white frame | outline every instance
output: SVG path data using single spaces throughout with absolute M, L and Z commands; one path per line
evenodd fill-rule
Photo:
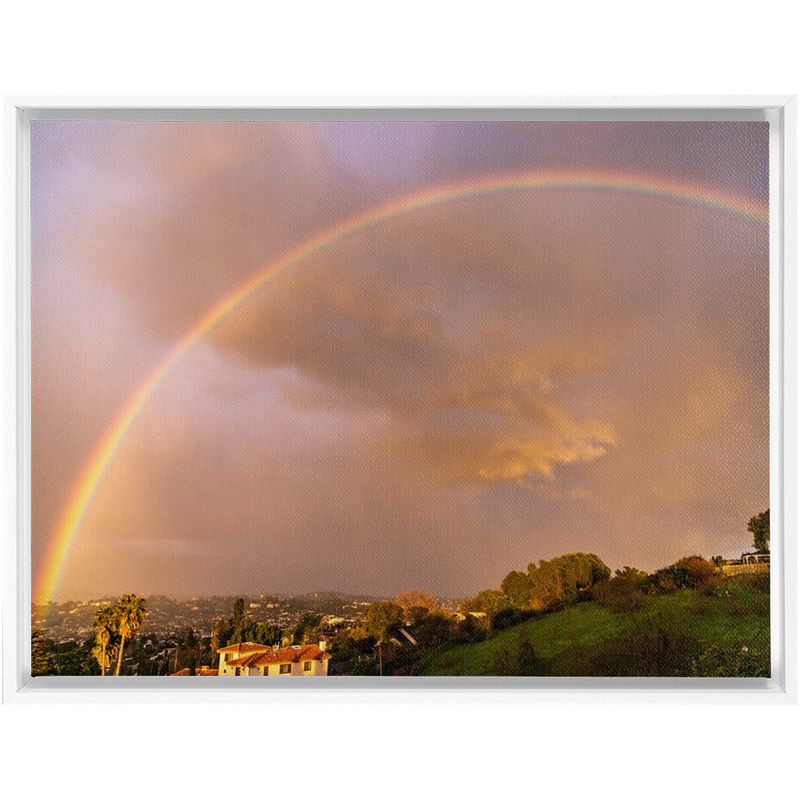
M 115 703 L 170 702 L 242 702 L 299 701 L 350 702 L 396 694 L 399 702 L 428 702 L 433 692 L 439 702 L 458 702 L 468 693 L 470 701 L 556 703 L 617 702 L 798 704 L 798 543 L 784 531 L 797 532 L 797 169 L 797 100 L 791 96 L 719 97 L 638 97 L 472 98 L 468 101 L 437 98 L 405 98 L 388 103 L 382 98 L 236 98 L 235 104 L 229 98 L 77 98 L 17 97 L 5 99 L 4 150 L 5 166 L 4 265 L 0 287 L 3 374 L 16 379 L 3 381 L 2 456 L 3 483 L 0 498 L 3 557 L 2 698 L 4 703 L 70 702 Z M 360 118 L 469 119 L 763 119 L 772 122 L 770 152 L 771 373 L 770 382 L 771 451 L 771 503 L 773 527 L 772 679 L 412 678 L 338 678 L 305 683 L 301 689 L 277 682 L 268 685 L 224 679 L 183 678 L 178 686 L 168 678 L 30 678 L 30 386 L 29 296 L 30 284 L 28 205 L 28 121 L 43 118 L 192 119 L 348 118 L 356 115 Z

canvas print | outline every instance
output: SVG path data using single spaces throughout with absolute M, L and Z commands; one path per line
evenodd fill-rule
M 460 676 L 764 678 L 770 675 L 768 122 L 280 122 L 150 122 L 37 120 L 31 123 L 32 673 L 37 676 L 163 676 L 219 679 L 366 676 Z

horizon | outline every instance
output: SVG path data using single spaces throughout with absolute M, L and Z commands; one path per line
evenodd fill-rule
M 373 594 L 333 589 L 311 589 L 300 592 L 282 591 L 225 592 L 200 595 L 171 595 L 160 592 L 151 592 L 140 596 L 144 599 L 159 597 L 178 602 L 189 602 L 195 600 L 215 599 L 228 600 L 262 598 L 293 598 L 312 597 L 316 595 L 328 595 L 338 598 L 351 598 L 377 600 L 393 600 L 403 591 L 411 589 L 427 591 L 425 587 L 417 586 L 409 587 L 392 594 Z M 77 602 L 89 604 L 116 600 L 120 596 L 130 592 L 118 591 L 95 597 L 75 596 L 50 599 L 47 603 L 32 603 L 33 607 L 45 607 L 49 604 L 77 603 Z M 457 596 L 433 595 L 438 602 L 456 602 L 468 599 L 484 589 L 499 590 L 502 582 L 502 577 L 495 585 L 478 587 L 466 594 Z M 752 544 L 737 553 L 720 553 L 713 556 L 697 553 L 687 553 L 682 558 L 696 556 L 709 560 L 717 555 L 727 560 L 737 559 L 753 549 Z M 615 571 L 629 567 L 640 569 L 634 564 L 621 564 L 617 566 L 607 564 L 613 575 Z M 650 574 L 671 565 L 665 563 L 652 570 Z M 503 577 L 513 570 L 524 571 L 519 567 L 510 567 Z M 535 564 L 539 561 L 532 561 L 528 564 Z M 570 552 L 559 555 L 571 555 Z M 593 554 L 598 556 L 605 563 L 599 554 Z

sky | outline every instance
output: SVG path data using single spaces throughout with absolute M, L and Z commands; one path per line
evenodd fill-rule
M 756 221 L 682 199 L 564 186 L 462 197 L 387 219 L 319 249 L 263 284 L 177 360 L 133 420 L 91 498 L 61 571 L 55 599 L 86 599 L 124 593 L 184 596 L 292 593 L 329 590 L 390 597 L 411 586 L 456 599 L 498 585 L 509 571 L 568 552 L 594 552 L 613 568 L 656 569 L 689 554 L 736 556 L 751 545 L 747 520 L 769 506 L 769 273 L 767 228 Z M 439 187 L 518 173 L 569 170 L 626 174 L 642 181 L 675 181 L 767 206 L 768 126 L 759 122 L 161 123 L 41 121 L 31 122 L 32 470 L 32 572 L 40 583 L 69 497 L 91 454 L 128 400 L 210 308 L 267 265 L 330 227 L 389 202 Z

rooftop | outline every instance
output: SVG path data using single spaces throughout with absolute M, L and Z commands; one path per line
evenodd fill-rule
M 330 654 L 320 649 L 318 645 L 305 645 L 274 649 L 259 645 L 260 650 L 229 661 L 228 666 L 261 666 L 269 664 L 276 664 L 297 662 L 311 660 L 320 660 L 330 658 Z

